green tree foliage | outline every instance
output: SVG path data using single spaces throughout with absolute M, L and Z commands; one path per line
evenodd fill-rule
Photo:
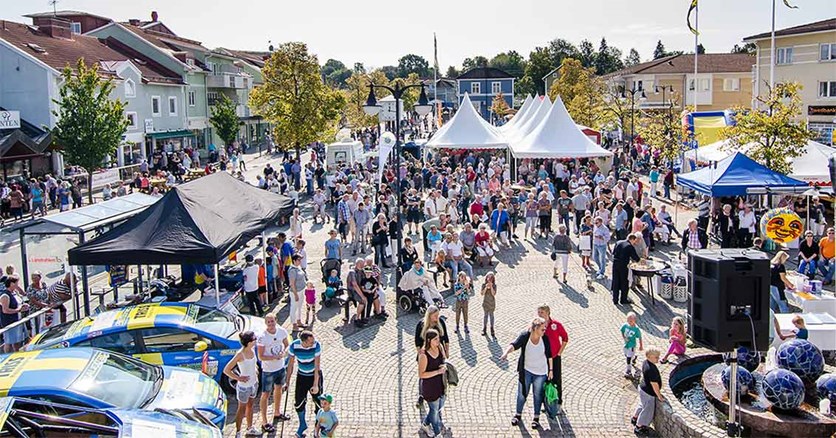
M 802 155 L 805 144 L 813 135 L 807 130 L 806 121 L 800 118 L 802 103 L 800 95 L 801 86 L 798 82 L 777 83 L 772 89 L 766 84 L 767 94 L 757 97 L 758 109 L 751 110 L 743 107 L 736 108 L 735 125 L 721 130 L 721 137 L 730 140 L 731 149 L 738 150 L 744 145 L 752 145 L 746 153 L 754 160 L 775 171 L 786 174 L 791 170 L 791 159 Z
M 380 69 L 390 81 L 398 77 L 399 71 L 398 72 L 398 67 L 394 66 L 384 66 L 380 68 Z
M 610 47 L 607 43 L 605 38 L 602 38 L 600 43 L 598 52 L 594 55 L 594 64 L 598 75 L 603 75 L 622 69 L 624 65 L 621 59 L 622 54 L 620 50 L 614 47 Z
M 580 60 L 584 67 L 590 67 L 594 66 L 596 53 L 593 46 L 591 42 L 585 39 L 580 42 L 579 48 L 579 53 L 580 57 L 578 59 Z
M 525 60 L 518 52 L 511 50 L 511 51 L 500 53 L 489 61 L 489 66 L 495 68 L 502 70 L 512 75 L 517 79 L 521 79 L 525 72 Z
M 520 80 L 515 83 L 515 92 L 516 96 L 524 96 L 528 94 L 533 95 L 537 92 L 537 90 L 533 80 L 528 75 L 524 75 Z
M 540 47 L 536 47 L 530 54 L 525 70 L 525 77 L 529 78 L 530 82 L 534 86 L 534 90 L 530 91 L 542 95 L 546 92 L 543 77 L 551 71 L 555 67 L 552 63 L 552 59 L 551 54 L 548 48 Z
M 334 88 L 345 88 L 345 80 L 351 75 L 351 71 L 340 61 L 332 59 L 328 59 L 322 67 L 320 71 L 321 74 L 325 83 Z
M 657 44 L 653 54 L 653 59 L 659 59 L 664 57 L 667 56 L 667 51 L 666 53 L 665 47 L 661 40 L 657 40 Z
M 405 78 L 413 73 L 417 74 L 420 78 L 426 78 L 430 76 L 430 68 L 427 60 L 419 55 L 411 54 L 407 54 L 399 59 L 398 64 L 398 77 Z
M 124 111 L 126 104 L 120 100 L 109 98 L 115 87 L 111 80 L 106 80 L 99 76 L 97 63 L 89 67 L 84 62 L 84 58 L 79 58 L 74 71 L 68 64 L 62 71 L 62 84 L 59 93 L 59 99 L 53 101 L 58 107 L 52 112 L 58 120 L 52 132 L 54 141 L 60 148 L 68 163 L 82 167 L 88 174 L 88 202 L 92 204 L 92 173 L 99 168 L 106 157 L 114 153 L 121 142 L 128 125 Z
M 551 58 L 551 62 L 554 67 L 561 65 L 561 64 L 565 58 L 573 58 L 578 59 L 580 58 L 580 54 L 576 46 L 567 40 L 558 38 L 551 41 L 548 46 L 548 50 Z
M 458 77 L 461 73 L 455 68 L 457 67 L 450 65 L 452 66 L 449 66 L 444 76 L 448 78 L 454 79 Z
M 354 65 L 352 72 L 355 73 L 365 74 L 366 73 L 366 69 L 363 63 L 357 61 Z
M 347 86 L 343 93 L 346 102 L 343 115 L 348 126 L 355 128 L 374 126 L 378 121 L 377 116 L 369 116 L 365 114 L 363 107 L 368 96 L 370 83 L 381 85 L 388 85 L 389 81 L 380 69 L 367 73 L 355 72 L 346 80 Z M 378 88 L 374 91 L 378 99 L 386 96 L 390 93 L 384 89 Z
M 488 59 L 483 56 L 479 55 L 471 58 L 470 57 L 465 59 L 462 64 L 463 68 L 463 73 L 474 68 L 480 67 L 484 67 L 488 65 Z
M 658 151 L 663 160 L 672 161 L 679 157 L 683 149 L 683 143 L 686 139 L 685 132 L 682 127 L 681 118 L 684 112 L 672 111 L 678 104 L 679 98 L 678 94 L 669 95 L 670 107 L 649 111 L 645 111 L 636 123 L 636 131 L 654 151 Z
M 629 67 L 637 65 L 641 63 L 641 59 L 638 52 L 635 48 L 631 48 L 629 53 L 627 57 L 625 58 L 624 63 L 625 67 Z
M 730 53 L 739 53 L 752 54 L 752 55 L 756 54 L 757 48 L 755 43 L 750 42 L 745 44 L 742 46 L 735 44 L 732 49 Z
M 580 61 L 572 58 L 565 58 L 560 67 L 560 76 L 553 84 L 548 94 L 553 101 L 559 95 L 564 102 L 570 115 L 576 123 L 588 126 L 594 129 L 599 129 L 612 118 L 607 112 L 605 99 L 606 87 L 602 79 L 596 75 L 594 67 L 584 67 Z
M 250 93 L 250 106 L 274 126 L 273 132 L 281 147 L 287 150 L 294 147 L 298 157 L 302 146 L 315 141 L 332 137 L 336 130 L 338 120 L 345 107 L 345 100 L 343 94 L 325 85 L 321 79 L 319 66 L 316 56 L 309 53 L 306 44 L 298 42 L 289 42 L 281 45 L 274 51 L 262 70 L 265 82 Z
M 211 108 L 211 113 L 210 122 L 217 132 L 220 138 L 228 145 L 235 141 L 239 128 L 239 119 L 236 113 L 236 104 L 228 97 L 221 92 L 220 98 Z

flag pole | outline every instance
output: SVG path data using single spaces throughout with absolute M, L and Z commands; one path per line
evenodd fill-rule
M 699 5 L 700 4 L 696 3 L 695 8 L 695 29 L 698 31 L 694 33 L 695 41 L 694 68 L 694 112 L 696 112 L 698 107 L 698 95 L 699 81 L 697 76 L 698 74 L 698 62 L 699 40 Z
M 771 26 L 770 49 L 770 76 L 769 80 L 770 90 L 774 87 L 774 83 L 775 55 L 776 55 L 775 40 L 775 28 L 776 6 L 776 0 L 772 0 L 772 9 Z
M 434 75 L 433 98 L 433 107 L 435 111 L 434 123 L 436 124 L 436 128 L 440 128 L 440 123 L 438 122 L 440 118 L 440 113 L 437 98 L 438 74 L 437 76 L 438 70 L 437 43 L 437 39 L 434 31 L 434 66 L 433 71 Z

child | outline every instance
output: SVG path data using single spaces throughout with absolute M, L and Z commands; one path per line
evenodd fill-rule
M 223 373 L 231 380 L 236 382 L 236 396 L 238 403 L 236 414 L 236 438 L 242 437 L 241 426 L 244 416 L 246 416 L 248 429 L 246 435 L 260 435 L 259 431 L 253 426 L 253 403 L 259 389 L 258 380 L 258 373 L 256 363 L 256 357 L 254 349 L 256 337 L 252 331 L 246 331 L 238 334 L 242 347 L 228 363 L 224 368 Z M 237 364 L 237 373 L 234 372 Z
M 672 319 L 671 326 L 669 331 L 670 335 L 669 339 L 671 344 L 667 352 L 661 360 L 662 365 L 667 363 L 667 358 L 672 354 L 679 356 L 683 355 L 686 351 L 686 347 L 685 343 L 686 339 L 685 323 L 682 317 L 677 316 Z
M 326 280 L 326 288 L 325 295 L 327 299 L 335 298 L 342 286 L 342 283 L 337 270 L 333 268 L 329 273 L 329 275 Z
M 266 268 L 261 258 L 256 258 L 255 263 L 259 266 L 258 275 L 258 292 L 261 302 L 265 304 L 269 303 L 267 295 L 267 283 Z
M 592 220 L 591 216 L 585 216 L 583 219 L 580 230 L 580 238 L 579 245 L 581 248 L 582 267 L 587 270 L 591 270 L 590 258 L 592 250 L 592 235 L 593 231 L 592 224 Z
M 310 326 L 310 318 L 312 314 L 315 321 L 316 315 L 316 291 L 312 282 L 308 281 L 306 284 L 305 294 L 306 308 L 306 315 L 305 326 Z
M 323 394 L 318 397 L 321 409 L 319 411 L 316 415 L 316 436 L 322 438 L 335 436 L 335 431 L 339 424 L 339 421 L 336 412 L 331 409 L 333 401 L 333 396 L 329 394 Z
M 488 272 L 485 277 L 485 281 L 482 287 L 481 293 L 483 297 L 483 301 L 482 305 L 483 309 L 483 327 L 482 336 L 487 336 L 487 325 L 489 319 L 490 321 L 490 326 L 491 336 L 495 338 L 494 321 L 494 314 L 496 306 L 496 301 L 495 299 L 497 290 L 496 287 L 495 276 L 493 272 Z
M 289 227 L 288 236 L 290 240 L 301 239 L 303 231 L 302 227 L 302 223 L 305 220 L 301 217 L 299 208 L 295 208 L 293 211 L 289 221 Z
M 638 341 L 639 352 L 643 350 L 643 343 L 640 328 L 636 325 L 637 317 L 636 312 L 629 312 L 627 315 L 627 322 L 622 326 L 620 331 L 624 341 L 623 351 L 626 359 L 626 365 L 624 377 L 630 379 L 633 377 L 632 372 L 632 367 L 635 363 L 635 352 L 637 341 Z
M 293 252 L 301 257 L 301 269 L 306 272 L 307 266 L 307 256 L 305 247 L 306 243 L 303 239 L 299 239 L 296 241 L 296 245 Z
M 649 347 L 645 353 L 646 359 L 642 367 L 642 380 L 639 386 L 639 404 L 630 422 L 635 426 L 634 433 L 641 436 L 647 435 L 650 430 L 648 427 L 651 423 L 654 417 L 655 411 L 656 399 L 662 402 L 665 400 L 661 392 L 661 376 L 656 364 L 659 360 L 660 350 L 655 347 Z
M 460 318 L 463 314 L 464 324 L 464 330 L 466 334 L 469 334 L 468 321 L 468 302 L 473 289 L 469 278 L 466 272 L 460 271 L 453 288 L 454 292 L 454 296 L 456 300 L 455 305 L 456 324 L 455 333 L 459 334 L 459 326 Z
M 808 329 L 806 328 L 806 324 L 802 316 L 798 315 L 795 315 L 792 320 L 792 322 L 795 327 L 790 335 L 781 336 L 781 339 L 784 340 L 792 338 L 808 340 Z

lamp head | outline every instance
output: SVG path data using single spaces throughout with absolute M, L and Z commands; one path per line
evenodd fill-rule
M 370 116 L 375 116 L 380 112 L 382 107 L 377 103 L 376 97 L 374 93 L 374 86 L 370 84 L 370 91 L 365 104 L 363 105 L 363 109 L 366 114 Z
M 429 103 L 426 94 L 424 84 L 421 87 L 421 92 L 418 100 L 414 107 L 415 111 L 417 112 L 419 116 L 423 116 L 427 114 L 431 111 L 432 107 Z

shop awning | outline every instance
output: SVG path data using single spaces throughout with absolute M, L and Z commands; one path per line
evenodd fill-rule
M 191 137 L 195 136 L 194 132 L 189 130 L 177 130 L 179 131 L 158 132 L 147 134 L 152 138 L 157 140 L 164 139 L 176 138 Z

